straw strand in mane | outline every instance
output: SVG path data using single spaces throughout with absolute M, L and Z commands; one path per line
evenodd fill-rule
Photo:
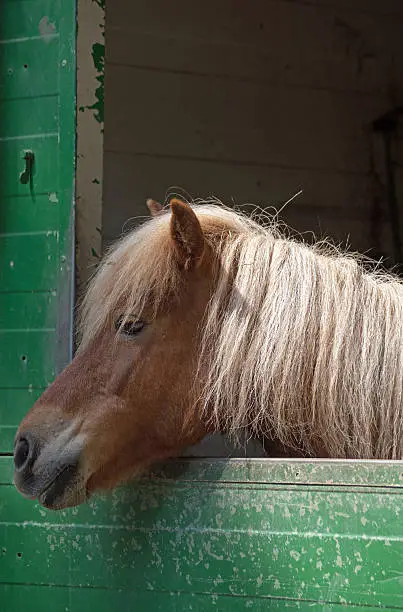
M 321 245 L 314 247 L 283 237 L 274 223 L 263 226 L 240 214 L 219 206 L 205 204 L 194 207 L 207 240 L 217 255 L 216 285 L 203 320 L 200 369 L 205 383 L 201 399 L 207 414 L 212 415 L 219 427 L 236 436 L 245 428 L 316 456 L 375 458 L 403 458 L 403 284 L 393 276 L 367 271 L 358 258 Z M 122 240 L 105 260 L 85 299 L 82 319 L 83 347 L 119 309 L 129 314 L 140 312 L 151 294 L 157 309 L 168 294 L 180 293 L 180 279 L 169 237 L 169 213 L 160 215 Z

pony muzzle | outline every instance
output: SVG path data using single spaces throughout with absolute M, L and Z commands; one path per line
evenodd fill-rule
M 49 442 L 43 442 L 38 436 L 31 432 L 22 432 L 17 434 L 14 449 L 14 481 L 17 488 L 22 495 L 30 499 L 37 499 L 42 506 L 51 509 L 59 509 L 74 506 L 85 501 L 86 493 L 85 478 L 83 477 L 82 460 L 83 442 L 77 437 L 72 438 L 66 444 L 65 433 L 58 436 Z

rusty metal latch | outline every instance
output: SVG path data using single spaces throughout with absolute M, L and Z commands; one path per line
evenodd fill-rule
M 21 184 L 28 184 L 32 185 L 33 173 L 34 159 L 34 155 L 33 151 L 25 151 L 24 157 L 25 163 L 25 167 L 24 171 L 20 173 L 20 180 Z

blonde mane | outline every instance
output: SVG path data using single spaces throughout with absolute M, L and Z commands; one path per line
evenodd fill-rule
M 401 459 L 403 455 L 403 284 L 393 276 L 367 270 L 357 257 L 323 245 L 310 246 L 282 236 L 274 222 L 264 226 L 240 214 L 219 206 L 205 204 L 194 207 L 206 236 L 216 253 L 220 264 L 217 269 L 216 287 L 205 314 L 201 359 L 207 379 L 201 400 L 221 428 L 236 436 L 244 429 L 280 440 L 284 445 L 303 449 L 308 454 L 335 457 Z M 127 314 L 140 313 L 150 295 L 157 308 L 168 294 L 180 293 L 181 278 L 176 266 L 168 229 L 169 215 L 164 213 L 127 236 L 109 253 L 91 284 L 83 306 L 82 328 L 84 345 L 102 329 L 118 311 Z

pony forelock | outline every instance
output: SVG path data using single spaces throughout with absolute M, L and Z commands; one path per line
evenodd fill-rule
M 152 308 L 155 313 L 168 297 L 180 293 L 180 288 L 183 277 L 178 267 L 173 242 L 169 230 L 170 214 L 166 210 L 164 214 L 158 215 L 119 240 L 110 248 L 89 284 L 87 291 L 80 308 L 78 320 L 78 331 L 81 349 L 85 347 L 91 339 L 111 323 L 111 318 L 123 319 L 141 315 L 145 307 Z M 227 209 L 217 206 L 214 199 L 211 204 L 198 208 L 198 213 L 206 239 L 212 242 L 220 242 L 223 230 L 242 231 L 243 221 Z

